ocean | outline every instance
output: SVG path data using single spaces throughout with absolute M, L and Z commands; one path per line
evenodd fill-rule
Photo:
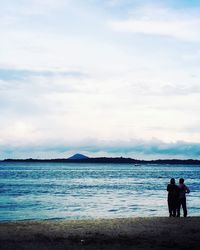
M 58 219 L 74 220 L 85 219 L 108 218 L 133 217 L 142 216 L 148 217 L 153 216 L 168 216 L 167 199 L 167 194 L 166 187 L 169 182 L 170 178 L 174 177 L 177 182 L 180 177 L 185 178 L 185 183 L 190 188 L 191 192 L 187 197 L 188 213 L 189 216 L 200 216 L 200 165 L 155 165 L 113 164 L 91 164 L 47 163 L 40 163 L 0 162 L 0 221 L 33 220 L 53 220 Z

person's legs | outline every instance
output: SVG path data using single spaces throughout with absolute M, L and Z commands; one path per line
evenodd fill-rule
M 168 205 L 169 215 L 171 218 L 172 214 L 172 207 L 171 200 L 168 200 Z
M 186 198 L 183 198 L 182 200 L 182 204 L 184 215 L 184 217 L 187 217 L 187 209 L 186 202 Z
M 177 206 L 176 201 L 177 200 L 173 199 L 172 204 L 172 216 L 175 217 L 176 215 L 176 210 Z
M 177 204 L 177 217 L 180 217 L 180 211 L 181 205 L 181 201 L 179 200 Z
M 172 212 L 172 216 L 175 217 L 176 215 L 176 207 L 174 205 Z

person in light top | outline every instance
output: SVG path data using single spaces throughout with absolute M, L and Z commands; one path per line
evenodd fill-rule
M 178 184 L 179 192 L 178 206 L 177 211 L 177 217 L 180 217 L 180 211 L 182 205 L 184 216 L 185 217 L 187 217 L 187 212 L 186 197 L 186 193 L 190 194 L 190 189 L 184 184 L 184 180 L 185 179 L 181 178 L 179 180 L 179 186 Z

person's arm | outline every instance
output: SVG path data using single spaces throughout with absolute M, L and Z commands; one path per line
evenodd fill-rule
M 190 193 L 190 189 L 185 185 L 185 191 L 186 193 Z
M 167 191 L 169 191 L 169 183 L 167 186 Z

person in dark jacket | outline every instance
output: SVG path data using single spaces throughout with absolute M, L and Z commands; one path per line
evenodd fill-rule
M 178 187 L 175 183 L 175 179 L 173 177 L 170 181 L 170 184 L 167 185 L 168 197 L 168 202 L 169 216 L 172 217 L 172 216 L 174 217 L 176 216 L 176 212 L 178 207 L 179 191 Z
M 187 213 L 186 198 L 186 193 L 190 193 L 190 191 L 188 187 L 184 184 L 184 180 L 185 179 L 181 178 L 179 180 L 179 187 L 178 185 L 179 193 L 178 206 L 177 213 L 177 217 L 180 217 L 180 209 L 182 205 L 184 216 L 185 217 L 187 217 Z

